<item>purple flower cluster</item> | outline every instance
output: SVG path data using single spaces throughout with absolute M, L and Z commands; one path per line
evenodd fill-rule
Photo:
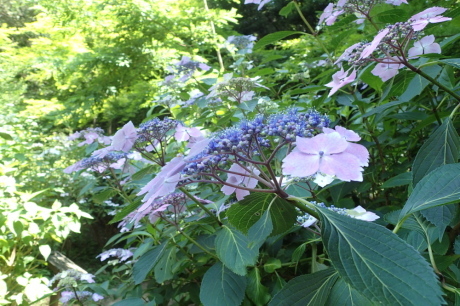
M 261 150 L 283 142 L 294 142 L 297 136 L 302 137 L 312 137 L 330 124 L 328 117 L 320 114 L 316 111 L 310 110 L 305 113 L 300 113 L 297 108 L 292 108 L 283 113 L 271 115 L 267 117 L 260 115 L 251 120 L 244 121 L 240 123 L 239 127 L 228 128 L 213 135 L 208 145 L 203 151 L 188 162 L 183 171 L 184 174 L 193 175 L 205 172 L 211 172 L 213 167 L 220 166 L 224 166 L 235 154 L 249 158 L 260 153 Z
M 80 146 L 92 144 L 95 140 L 102 144 L 109 144 L 110 142 L 110 137 L 104 136 L 104 130 L 98 127 L 94 128 L 88 128 L 84 130 L 79 131 L 72 134 L 67 138 L 70 140 L 83 139 L 85 140 L 81 142 L 77 145 Z
M 252 53 L 252 50 L 254 46 L 254 41 L 258 40 L 255 36 L 251 35 L 243 35 L 241 36 L 229 36 L 227 39 L 227 43 L 234 45 L 237 50 L 238 50 L 237 53 L 240 54 L 245 54 Z
M 130 250 L 119 248 L 115 248 L 117 249 L 111 249 L 104 252 L 98 255 L 96 258 L 100 257 L 101 261 L 104 261 L 110 257 L 114 257 L 118 258 L 120 262 L 126 261 L 127 260 L 131 257 L 133 256 L 133 252 Z
M 93 300 L 91 301 L 97 302 L 105 298 L 97 293 L 93 293 L 88 291 L 63 291 L 59 300 L 64 305 L 73 305 L 75 301 L 79 301 L 81 303 L 87 302 Z
M 175 67 L 170 67 L 169 69 L 172 74 L 166 77 L 165 80 L 166 82 L 170 82 L 178 76 L 179 77 L 178 81 L 183 82 L 187 81 L 195 72 L 198 68 L 207 72 L 211 67 L 203 63 L 191 60 L 188 56 L 183 56 L 179 62 L 175 64 Z
M 354 81 L 356 77 L 356 68 L 366 65 L 370 62 L 377 62 L 377 64 L 371 72 L 373 75 L 380 77 L 382 81 L 386 81 L 396 75 L 400 69 L 406 66 L 411 66 L 408 60 L 416 58 L 420 55 L 432 53 L 441 53 L 440 45 L 436 43 L 433 35 L 426 36 L 415 42 L 413 47 L 408 50 L 411 41 L 419 39 L 422 33 L 420 32 L 430 23 L 437 23 L 451 20 L 451 18 L 439 15 L 443 13 L 447 10 L 441 7 L 432 7 L 412 16 L 407 22 L 400 22 L 390 25 L 379 31 L 371 42 L 363 43 L 365 42 L 357 43 L 347 48 L 335 63 L 342 69 L 333 75 L 333 81 L 325 85 L 332 88 L 329 94 L 329 97 L 342 87 Z M 344 71 L 341 62 L 348 62 L 350 69 Z
M 148 142 L 152 143 L 164 141 L 169 134 L 175 129 L 178 124 L 178 121 L 165 117 L 164 119 L 155 118 L 151 120 L 141 124 L 137 130 L 138 137 L 136 141 L 138 143 L 144 142 Z
M 121 169 L 125 162 L 128 155 L 127 153 L 119 152 L 109 152 L 103 156 L 93 156 L 85 158 L 70 166 L 63 170 L 65 173 L 69 173 L 85 169 L 89 169 L 93 171 L 96 171 L 100 173 L 104 172 L 107 168 L 117 169 Z

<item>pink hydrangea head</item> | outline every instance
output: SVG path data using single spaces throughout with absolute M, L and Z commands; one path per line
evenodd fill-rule
M 112 139 L 112 143 L 111 146 L 113 150 L 122 151 L 126 153 L 133 147 L 136 140 L 138 136 L 137 137 L 137 132 L 132 122 L 130 120 L 128 123 L 123 126 L 120 130 L 116 132 Z
M 349 144 L 338 132 L 327 133 L 319 134 L 311 138 L 296 137 L 296 146 L 292 152 L 285 157 L 282 167 L 284 175 L 290 175 L 296 177 L 308 177 L 320 172 L 324 174 L 334 176 L 343 181 L 362 181 L 362 170 L 361 163 L 358 157 L 346 151 Z
M 364 59 L 370 56 L 378 46 L 384 37 L 388 34 L 389 30 L 388 28 L 385 28 L 376 35 L 371 43 L 366 47 L 365 47 L 360 56 L 360 59 Z
M 233 185 L 240 186 L 248 188 L 255 188 L 258 182 L 256 178 L 251 177 L 251 175 L 259 175 L 260 171 L 257 169 L 251 169 L 251 173 L 239 165 L 234 163 L 229 170 L 235 173 L 228 173 L 226 183 Z M 239 189 L 239 188 L 227 185 L 225 185 L 220 189 L 224 194 L 229 195 L 235 192 L 236 197 L 239 201 L 251 193 L 247 190 Z
M 385 82 L 393 77 L 399 73 L 399 69 L 403 68 L 405 66 L 404 65 L 400 63 L 399 59 L 395 58 L 389 58 L 385 59 L 385 62 L 379 63 L 377 64 L 371 72 L 374 75 L 380 77 L 383 82 Z
M 437 16 L 445 12 L 448 9 L 441 7 L 432 7 L 412 16 L 409 20 L 409 22 L 411 22 L 412 27 L 414 31 L 420 31 L 424 29 L 429 23 L 438 23 L 451 20 L 452 18 L 441 16 Z
M 337 72 L 332 76 L 333 80 L 332 82 L 325 84 L 325 86 L 330 87 L 331 87 L 331 91 L 329 92 L 328 97 L 330 97 L 342 87 L 352 82 L 356 79 L 356 71 L 354 70 L 349 74 L 351 75 L 347 75 L 348 71 L 344 72 L 343 67 L 341 70 Z
M 418 41 L 414 42 L 414 47 L 410 48 L 408 52 L 409 57 L 411 58 L 415 58 L 419 56 L 424 54 L 435 53 L 440 54 L 441 52 L 441 48 L 439 44 L 435 43 L 435 39 L 434 35 L 429 35 L 424 37 Z
M 191 128 L 183 126 L 182 124 L 178 124 L 176 128 L 176 131 L 174 135 L 175 139 L 180 142 L 189 140 L 191 136 L 197 138 L 203 136 L 203 135 L 199 129 L 195 127 L 191 127 Z
M 173 159 L 163 167 L 161 171 L 157 174 L 155 178 L 150 181 L 147 185 L 143 187 L 137 195 L 141 195 L 145 194 L 143 200 L 147 206 L 148 205 L 158 198 L 167 195 L 171 193 L 176 189 L 177 185 L 181 179 L 181 171 L 185 168 L 186 164 L 183 156 L 178 156 Z

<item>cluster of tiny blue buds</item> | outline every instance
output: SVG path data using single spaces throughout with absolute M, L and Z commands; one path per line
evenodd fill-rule
M 323 127 L 328 127 L 330 123 L 328 117 L 313 110 L 302 113 L 294 108 L 292 108 L 283 113 L 271 115 L 267 117 L 260 115 L 256 116 L 253 120 L 248 120 L 241 122 L 239 126 L 226 129 L 213 135 L 207 147 L 190 162 L 184 168 L 183 173 L 189 175 L 210 171 L 212 167 L 219 166 L 226 164 L 231 156 L 237 154 L 249 159 L 255 155 L 259 155 L 262 148 L 270 148 L 272 143 L 287 142 L 295 142 L 296 136 L 303 137 L 312 137 L 321 131 Z
M 151 142 L 160 141 L 164 141 L 167 135 L 175 129 L 178 123 L 177 121 L 169 118 L 165 118 L 162 120 L 158 118 L 153 119 L 141 124 L 137 130 L 138 137 L 136 141 L 138 143 L 147 141 Z
M 116 152 L 112 151 L 103 157 L 99 157 L 93 156 L 86 158 L 82 159 L 80 163 L 80 166 L 85 169 L 93 167 L 96 167 L 102 164 L 112 163 L 117 161 L 123 158 L 126 158 L 128 154 L 123 152 Z
M 285 113 L 270 115 L 264 128 L 261 129 L 261 135 L 274 136 L 280 137 L 287 141 L 295 141 L 296 136 L 303 137 L 312 137 L 320 132 L 323 127 L 329 127 L 330 121 L 328 117 L 320 114 L 314 110 L 310 110 L 305 113 L 299 113 L 297 108 L 288 109 Z

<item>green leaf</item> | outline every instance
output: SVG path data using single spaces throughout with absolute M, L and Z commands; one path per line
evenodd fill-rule
M 257 222 L 249 229 L 248 233 L 248 237 L 252 248 L 258 249 L 262 246 L 266 239 L 271 233 L 273 230 L 273 226 L 270 212 L 267 210 Z
M 412 181 L 412 172 L 406 172 L 399 174 L 396 176 L 389 179 L 383 183 L 381 187 L 385 189 L 385 188 L 389 188 L 398 186 L 402 186 L 410 184 Z
M 246 266 L 254 265 L 258 255 L 258 249 L 251 248 L 249 239 L 241 232 L 229 226 L 223 226 L 221 230 L 217 234 L 215 243 L 216 245 L 216 252 L 219 258 L 225 265 L 227 267 L 235 273 L 241 275 L 246 275 Z
M 331 291 L 328 299 L 326 305 L 335 306 L 335 305 L 346 306 L 357 306 L 361 305 L 363 306 L 372 305 L 372 303 L 365 297 L 339 277 L 335 283 Z
M 439 206 L 427 209 L 420 212 L 423 216 L 426 219 L 434 225 L 435 225 L 439 232 L 438 239 L 441 239 L 444 232 L 447 227 L 453 220 L 456 217 L 458 209 L 458 205 L 456 204 L 447 205 Z
M 252 193 L 241 201 L 232 205 L 227 211 L 226 214 L 230 223 L 243 233 L 247 233 L 250 228 L 257 222 L 272 203 L 270 210 L 271 219 L 273 224 L 273 229 L 271 236 L 279 235 L 289 230 L 296 223 L 297 214 L 293 205 L 286 201 L 271 194 L 261 193 Z
M 402 21 L 406 21 L 409 17 L 409 16 L 406 10 L 400 9 L 392 9 L 383 12 L 377 15 L 378 20 L 383 23 L 394 23 Z
M 158 261 L 165 251 L 169 241 L 165 241 L 160 245 L 155 247 L 141 256 L 138 261 L 134 263 L 133 270 L 133 278 L 136 285 L 142 283 L 153 268 L 154 268 Z
M 285 17 L 287 17 L 295 8 L 295 6 L 293 2 L 289 2 L 288 4 L 279 11 L 279 15 Z
M 110 224 L 112 224 L 120 221 L 129 214 L 139 207 L 142 203 L 140 198 L 137 199 L 137 200 L 133 202 L 121 209 L 121 211 L 116 214 L 109 223 Z
M 177 250 L 175 246 L 171 246 L 161 253 L 154 268 L 154 273 L 155 279 L 158 283 L 162 283 L 165 281 L 172 279 L 174 275 L 172 271 L 173 269 L 173 265 L 176 260 L 176 254 Z
M 226 268 L 222 263 L 219 262 L 214 265 L 205 273 L 201 284 L 200 293 L 200 299 L 204 306 L 213 306 L 217 305 L 228 306 L 239 306 L 244 298 L 247 282 L 246 277 L 238 275 Z
M 289 36 L 296 34 L 305 34 L 304 32 L 296 31 L 280 31 L 278 32 L 272 33 L 265 36 L 261 39 L 254 45 L 254 49 L 259 49 L 264 47 L 270 44 L 272 44 Z
M 460 146 L 460 140 L 450 118 L 444 120 L 442 125 L 438 127 L 426 141 L 419 150 L 413 163 L 412 171 L 413 173 L 413 181 L 414 187 L 425 176 L 433 170 L 443 165 L 448 164 L 457 163 L 459 158 Z
M 424 89 L 430 82 L 417 73 L 410 82 L 406 90 L 399 98 L 400 101 L 408 102 L 418 95 L 421 94 Z M 438 65 L 431 65 L 433 66 L 428 66 L 421 69 L 425 73 L 434 78 L 437 76 L 442 69 L 442 67 Z
M 0 137 L 6 140 L 13 140 L 13 139 L 10 134 L 2 132 L 0 132 Z
M 247 275 L 248 283 L 246 290 L 246 293 L 253 303 L 257 305 L 266 305 L 271 297 L 268 288 L 261 284 L 261 277 L 259 269 L 256 267 Z
M 460 164 L 448 164 L 437 168 L 424 177 L 417 185 L 412 192 L 408 200 L 401 211 L 399 219 L 400 221 L 412 213 L 433 207 L 441 205 L 449 204 L 458 200 L 460 196 Z
M 340 215 L 325 208 L 317 207 L 322 224 L 321 232 L 325 247 L 334 267 L 345 282 L 376 304 L 391 305 L 439 305 L 443 303 L 442 292 L 432 269 L 421 255 L 396 235 L 380 225 Z
M 289 281 L 273 298 L 270 302 L 268 306 L 304 306 L 309 305 L 313 306 L 320 305 L 325 305 L 331 289 L 338 278 L 337 272 L 333 269 L 327 269 L 311 274 L 299 276 Z
M 264 265 L 264 270 L 268 273 L 272 273 L 276 270 L 282 267 L 282 265 L 280 259 L 275 258 L 271 258 L 267 260 L 267 261 Z
M 455 239 L 454 246 L 454 250 L 455 254 L 460 255 L 460 236 L 457 236 Z
M 381 79 L 381 78 L 376 76 L 371 73 L 375 65 L 370 65 L 362 71 L 361 72 L 359 76 L 359 80 L 360 79 L 365 83 L 375 90 L 380 92 L 382 91 L 382 87 L 384 83 Z
M 460 69 L 460 58 L 455 58 L 453 59 L 449 59 L 439 60 L 439 62 L 441 62 L 451 66 L 455 68 Z
M 117 194 L 117 191 L 111 188 L 106 188 L 108 189 L 104 189 L 103 191 L 96 194 L 92 197 L 93 201 L 94 201 L 97 203 L 101 203 Z

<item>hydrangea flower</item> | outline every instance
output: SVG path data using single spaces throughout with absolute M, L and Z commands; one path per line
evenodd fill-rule
M 96 258 L 100 257 L 100 261 L 104 261 L 110 257 L 114 257 L 119 258 L 119 259 L 121 262 L 125 261 L 131 257 L 133 256 L 133 254 L 131 250 L 124 249 L 120 248 L 114 248 L 116 249 L 111 249 L 104 252 L 98 255 Z
M 362 52 L 360 56 L 361 60 L 362 59 L 369 57 L 374 51 L 378 46 L 384 37 L 388 34 L 390 30 L 387 28 L 385 28 L 385 29 L 379 32 L 374 38 L 370 45 L 366 46 L 364 50 Z
M 145 194 L 143 201 L 145 202 L 144 205 L 150 205 L 156 198 L 167 195 L 171 193 L 175 190 L 177 185 L 181 179 L 181 172 L 186 165 L 185 161 L 183 156 L 178 156 L 173 159 L 163 167 L 161 171 L 145 186 L 141 190 L 137 195 L 141 195 Z
M 252 172 L 248 172 L 248 171 L 237 164 L 233 164 L 229 170 L 231 172 L 236 172 L 234 173 L 228 173 L 226 183 L 232 184 L 249 188 L 254 188 L 258 183 L 257 179 L 250 177 L 250 175 L 257 175 L 261 172 L 257 169 L 252 169 L 251 168 Z M 224 194 L 229 195 L 235 192 L 236 198 L 237 196 L 238 201 L 242 200 L 246 196 L 250 194 L 249 191 L 226 185 L 221 188 L 221 190 Z M 240 175 L 235 173 L 240 173 Z
M 337 72 L 332 76 L 333 80 L 332 82 L 325 84 L 325 86 L 330 87 L 332 88 L 328 95 L 329 98 L 331 96 L 342 87 L 352 82 L 356 79 L 356 72 L 354 69 L 348 76 L 348 71 L 344 72 L 343 67 L 341 70 Z
M 245 0 L 244 4 L 258 4 L 258 10 L 261 10 L 265 4 L 269 3 L 272 0 Z
M 435 53 L 440 54 L 441 52 L 441 48 L 439 44 L 435 43 L 435 39 L 434 35 L 428 35 L 419 40 L 414 43 L 414 47 L 410 48 L 408 52 L 409 57 L 414 58 L 418 57 L 418 55 L 428 54 L 431 53 Z
M 441 16 L 437 16 L 445 12 L 448 9 L 441 7 L 432 7 L 412 16 L 409 21 L 410 21 L 414 31 L 420 31 L 424 29 L 429 23 L 437 23 L 451 20 L 452 18 Z
M 403 68 L 405 66 L 401 63 L 400 63 L 398 58 L 389 58 L 385 60 L 385 62 L 378 63 L 371 72 L 374 75 L 380 77 L 383 82 L 384 82 L 390 79 L 399 73 L 399 69 Z
M 115 133 L 112 139 L 111 148 L 113 150 L 118 151 L 122 151 L 126 153 L 130 151 L 134 144 L 137 138 L 137 132 L 132 122 L 130 120 L 128 123 L 123 126 L 120 130 Z
M 199 129 L 195 127 L 190 128 L 188 127 L 183 126 L 182 124 L 178 124 L 176 128 L 176 131 L 174 135 L 175 139 L 180 142 L 189 140 L 192 137 L 198 138 L 203 136 L 203 135 Z
M 367 149 L 362 145 L 354 143 L 352 142 L 360 141 L 361 137 L 357 133 L 353 131 L 340 126 L 335 126 L 335 129 L 327 128 L 328 127 L 323 128 L 323 132 L 327 134 L 335 132 L 339 133 L 347 142 L 348 140 L 348 146 L 344 152 L 352 154 L 358 158 L 360 162 L 360 166 L 368 166 L 369 157 L 369 153 Z
M 361 166 L 362 163 L 358 157 L 346 151 L 350 144 L 337 132 L 319 134 L 311 138 L 307 138 L 297 137 L 296 142 L 296 146 L 292 152 L 285 157 L 282 167 L 283 174 L 298 177 L 306 177 L 311 176 L 319 172 L 329 175 L 334 176 L 343 181 L 363 181 L 362 173 L 363 169 Z

